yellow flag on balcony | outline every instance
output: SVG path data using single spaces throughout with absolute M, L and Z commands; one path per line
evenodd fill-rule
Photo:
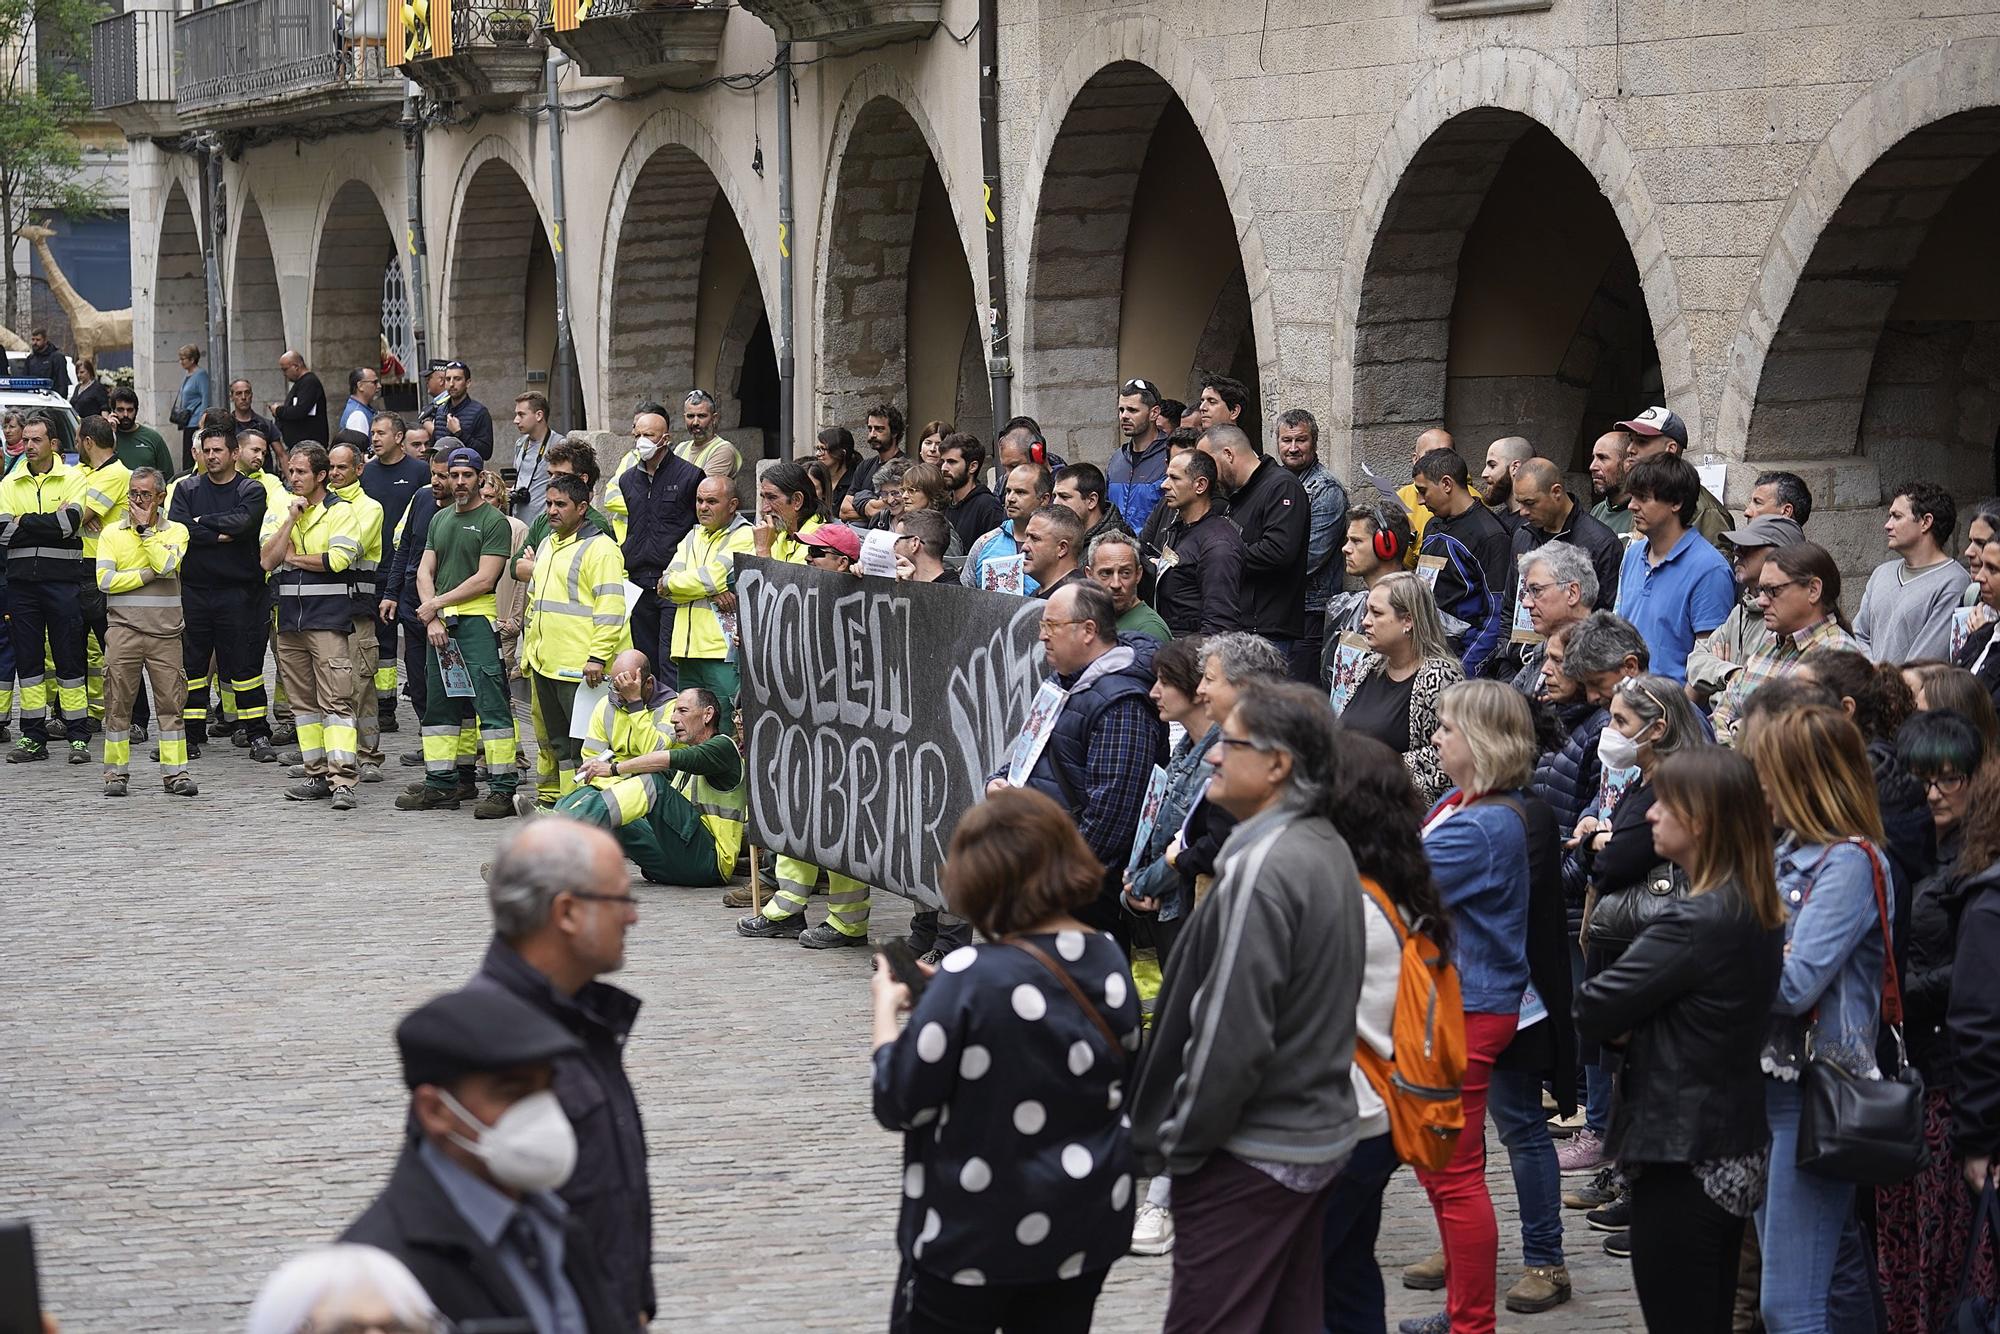
M 578 28 L 583 18 L 587 16 L 590 0 L 550 0 L 549 9 L 551 24 L 556 31 L 571 31 Z
M 389 54 L 392 64 L 400 65 L 426 59 L 449 57 L 452 53 L 451 0 L 390 0 Z

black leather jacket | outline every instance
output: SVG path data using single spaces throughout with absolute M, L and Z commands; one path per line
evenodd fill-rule
M 1690 1163 L 1755 1152 L 1769 1141 L 1759 1054 L 1782 968 L 1783 928 L 1761 928 L 1733 884 L 1674 903 L 1639 934 L 1617 961 L 1584 983 L 1575 1007 L 1579 1032 L 1598 1042 L 1624 1041 L 1624 1057 L 1608 1148 L 1622 1162 Z

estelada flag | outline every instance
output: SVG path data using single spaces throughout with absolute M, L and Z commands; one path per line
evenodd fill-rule
M 391 64 L 400 65 L 417 60 L 448 57 L 453 53 L 451 16 L 452 0 L 390 0 L 389 58 Z
M 550 22 L 556 31 L 572 31 L 579 27 L 588 4 L 588 0 L 550 0 L 549 6 Z

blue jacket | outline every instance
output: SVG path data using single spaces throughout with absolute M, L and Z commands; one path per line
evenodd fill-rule
M 1803 1067 L 1808 1032 L 1816 1054 L 1828 1056 L 1858 1074 L 1876 1074 L 1877 1028 L 1885 978 L 1884 934 L 1875 891 L 1875 875 L 1882 853 L 1863 839 L 1831 845 L 1803 844 L 1788 833 L 1777 847 L 1777 885 L 1785 909 L 1787 950 L 1774 1007 L 1774 1021 L 1761 1058 L 1765 1072 L 1796 1080 Z
M 1122 882 L 1124 859 L 1128 859 L 1151 766 L 1166 761 L 1166 732 L 1149 697 L 1158 642 L 1140 633 L 1120 634 L 1119 645 L 1131 651 L 1131 659 L 1120 666 L 1088 667 L 1067 687 L 1071 692 L 1026 783 L 1072 813 L 1085 840 L 1106 866 L 1106 890 L 1114 897 Z M 1110 708 L 1135 704 L 1145 715 L 1151 727 L 1131 734 L 1142 753 L 1111 756 L 1118 777 L 1110 787 L 1094 790 L 1088 769 L 1092 749 L 1119 735 L 1098 726 Z
M 1135 533 L 1141 530 L 1159 502 L 1170 451 L 1166 437 L 1158 436 L 1151 447 L 1137 455 L 1133 455 L 1129 442 L 1115 451 L 1105 468 L 1111 502 Z
M 1197 802 L 1202 799 L 1212 767 L 1205 760 L 1220 734 L 1220 727 L 1212 724 L 1200 738 L 1189 734 L 1167 762 L 1168 784 L 1145 847 L 1141 850 L 1137 870 L 1130 876 L 1136 897 L 1160 899 L 1158 918 L 1164 922 L 1179 919 L 1192 908 L 1193 877 L 1168 864 L 1163 855 Z
M 1468 1013 L 1517 1014 L 1530 978 L 1525 946 L 1530 885 L 1526 833 L 1519 815 L 1502 804 L 1481 802 L 1466 807 L 1424 835 L 1425 851 L 1444 904 L 1450 910 L 1457 939 L 1454 962 L 1459 970 L 1464 1011 Z M 1440 807 L 1456 798 L 1461 790 L 1454 788 L 1439 802 Z
M 1345 539 L 1348 499 L 1345 489 L 1333 473 L 1315 459 L 1299 477 L 1311 503 L 1311 521 L 1306 562 L 1306 605 L 1309 634 L 1318 618 L 1312 614 L 1324 609 L 1333 595 L 1340 591 L 1344 570 L 1341 549 Z
M 1008 519 L 969 546 L 967 556 L 961 571 L 960 581 L 965 587 L 978 588 L 983 567 L 991 561 L 1009 558 L 1020 554 L 1020 545 L 1014 533 L 1014 520 Z M 1039 588 L 1038 582 L 1023 570 L 1022 594 L 1032 596 Z
M 1432 588 L 1439 611 L 1471 627 L 1459 649 L 1467 679 L 1477 678 L 1489 657 L 1502 645 L 1509 629 L 1504 591 L 1491 588 L 1484 566 L 1464 543 L 1433 525 L 1428 528 L 1420 547 L 1420 558 L 1439 558 L 1444 562 Z
M 416 572 L 426 546 L 429 525 L 440 508 L 431 488 L 425 487 L 409 504 L 403 524 L 402 537 L 380 580 L 380 598 L 396 602 L 399 616 L 405 623 L 418 624 L 417 608 L 420 600 L 417 594 Z

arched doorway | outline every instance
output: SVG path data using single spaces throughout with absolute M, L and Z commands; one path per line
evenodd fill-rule
M 1937 478 L 1964 500 L 1993 492 L 2000 475 L 2000 255 L 1993 250 L 1993 219 L 2000 214 L 2000 106 L 1951 115 L 1901 137 L 1855 179 L 1813 243 L 1765 353 L 1750 416 L 1745 457 L 1768 466 L 1790 465 L 1821 489 L 1827 506 L 1879 504 L 1878 489 L 1912 478 Z M 1843 485 L 1817 469 L 1858 455 L 1873 468 Z
M 905 106 L 890 96 L 877 96 L 857 112 L 840 159 L 823 248 L 817 422 L 848 426 L 859 438 L 868 406 L 885 401 L 900 406 L 913 427 L 929 419 L 943 419 L 990 438 L 993 422 L 974 309 L 974 286 L 951 200 L 923 132 Z M 968 374 L 967 342 L 976 349 Z
M 741 382 L 747 352 L 760 324 L 765 347 L 771 343 L 762 290 L 747 241 L 729 200 L 711 169 L 689 147 L 671 142 L 651 153 L 633 179 L 612 248 L 604 396 L 612 429 L 623 428 L 638 401 L 659 400 L 677 415 L 679 403 L 690 389 L 701 388 L 716 398 L 720 428 L 750 458 L 762 457 L 778 424 L 776 385 L 758 385 L 746 403 Z
M 465 189 L 452 241 L 445 344 L 436 355 L 466 361 L 474 377 L 473 394 L 497 417 L 496 436 L 505 433 L 514 395 L 530 387 L 548 392 L 555 347 L 554 260 L 537 204 L 519 174 L 505 161 L 491 157 L 478 166 Z
M 284 381 L 277 362 L 288 345 L 282 303 L 267 227 L 255 196 L 246 195 L 235 224 L 236 243 L 229 309 L 229 371 L 231 378 L 246 378 L 251 382 L 254 403 L 267 404 L 282 397 Z M 217 385 L 215 389 L 219 403 L 225 400 L 227 386 Z
M 195 213 L 178 179 L 169 187 L 163 211 L 154 275 L 152 342 L 150 350 L 135 349 L 135 358 L 150 356 L 154 402 L 140 403 L 141 418 L 167 434 L 177 434 L 169 424 L 169 413 L 184 375 L 178 361 L 178 348 L 191 343 L 207 354 L 207 301 L 204 258 Z
M 1207 144 L 1181 100 L 1158 72 L 1129 60 L 1107 66 L 1089 79 L 1070 105 L 1048 155 L 1030 250 L 1024 330 L 1027 360 L 1035 377 L 1034 411 L 1052 445 L 1072 458 L 1102 459 L 1117 447 L 1115 386 L 1133 375 L 1156 381 L 1169 396 L 1190 397 L 1202 372 L 1222 372 L 1243 381 L 1252 394 L 1244 425 L 1261 430 L 1260 363 L 1243 260 L 1228 200 Z
M 1412 442 L 1426 427 L 1445 425 L 1476 470 L 1491 439 L 1519 434 L 1572 475 L 1585 471 L 1590 444 L 1610 423 L 1662 397 L 1660 363 L 1638 269 L 1615 213 L 1586 166 L 1549 131 L 1524 114 L 1483 107 L 1446 120 L 1413 156 L 1394 189 L 1367 256 L 1354 337 L 1353 434 L 1355 458 L 1400 481 L 1407 477 Z
M 383 269 L 398 253 L 383 209 L 371 188 L 358 180 L 349 180 L 334 194 L 322 225 L 314 271 L 309 359 L 323 381 L 336 412 L 346 392 L 346 377 L 352 369 L 379 365 L 382 330 Z

